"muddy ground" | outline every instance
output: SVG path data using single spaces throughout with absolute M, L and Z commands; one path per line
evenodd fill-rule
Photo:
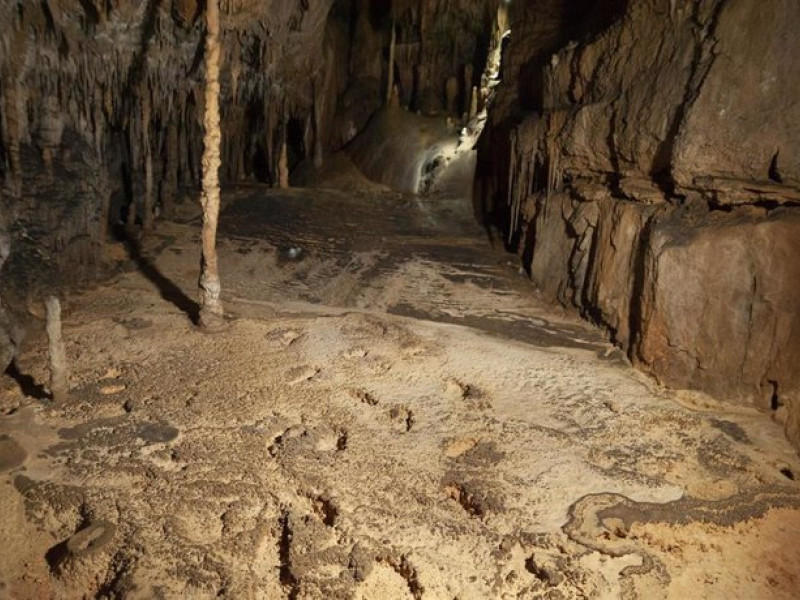
M 146 242 L 109 247 L 127 269 L 109 284 L 67 297 L 64 329 L 71 366 L 70 400 L 56 407 L 45 398 L 46 346 L 40 333 L 29 336 L 17 376 L 0 381 L 0 597 L 461 599 L 496 598 L 796 598 L 800 585 L 800 463 L 782 434 L 781 426 L 753 410 L 728 406 L 700 396 L 665 390 L 633 370 L 599 331 L 542 302 L 508 255 L 493 249 L 461 203 L 380 192 L 359 195 L 320 191 L 277 192 L 254 186 L 228 190 L 221 225 L 221 266 L 229 326 L 221 335 L 200 334 L 191 323 L 198 265 L 199 222 L 195 216 L 164 224 Z

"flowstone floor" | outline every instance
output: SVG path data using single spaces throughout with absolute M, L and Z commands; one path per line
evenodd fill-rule
M 68 299 L 64 329 L 72 371 L 70 400 L 58 406 L 26 396 L 9 377 L 0 383 L 0 598 L 163 597 L 426 599 L 531 598 L 796 598 L 800 577 L 800 462 L 777 425 L 761 414 L 662 389 L 635 371 L 590 327 L 537 301 L 535 293 L 505 255 L 494 252 L 458 204 L 389 194 L 356 197 L 323 191 L 278 193 L 253 187 L 229 190 L 221 224 L 221 266 L 230 325 L 224 333 L 206 336 L 191 326 L 199 230 L 198 222 L 166 223 L 131 255 L 130 269 L 110 283 Z M 31 381 L 46 381 L 45 343 L 34 334 L 20 362 Z

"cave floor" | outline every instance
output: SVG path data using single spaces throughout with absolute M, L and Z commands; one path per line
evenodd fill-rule
M 0 379 L 0 584 L 0 597 L 27 598 L 118 596 L 132 598 L 166 597 L 426 599 L 529 598 L 794 598 L 800 586 L 800 462 L 776 423 L 752 410 L 725 406 L 699 396 L 665 391 L 631 368 L 597 330 L 540 301 L 508 255 L 492 249 L 462 203 L 385 193 L 363 194 L 294 190 L 282 192 L 247 185 L 226 192 L 219 243 L 225 305 L 232 318 L 226 331 L 210 336 L 190 324 L 198 265 L 199 220 L 193 214 L 159 228 L 126 258 L 121 247 L 108 248 L 131 267 L 111 282 L 68 298 L 64 329 L 72 372 L 70 400 L 58 406 L 26 396 L 11 378 Z M 44 337 L 33 334 L 19 363 L 29 382 L 47 380 Z

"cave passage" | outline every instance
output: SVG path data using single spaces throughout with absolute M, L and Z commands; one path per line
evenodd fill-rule
M 0 597 L 18 598 L 254 598 L 388 600 L 583 598 L 795 598 L 800 587 L 800 222 L 800 4 L 793 0 L 203 0 L 0 0 L 0 508 Z

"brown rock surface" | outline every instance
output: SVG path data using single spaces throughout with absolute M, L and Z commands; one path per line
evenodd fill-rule
M 790 403 L 793 411 L 798 409 L 800 338 L 800 216 L 797 211 L 775 211 L 766 217 L 761 210 L 744 209 L 731 213 L 708 213 L 697 223 L 680 210 L 654 220 L 643 256 L 641 303 L 635 320 L 639 329 L 634 348 L 635 360 L 668 385 L 704 390 L 718 397 L 753 404 L 765 410 L 776 410 L 784 403 Z M 789 431 L 796 442 L 800 431 Z
M 518 250 L 532 278 L 546 297 L 574 307 L 608 329 L 633 362 L 669 386 L 699 390 L 727 400 L 789 414 L 788 435 L 800 445 L 800 403 L 795 399 L 800 391 L 799 302 L 800 194 L 798 190 L 800 135 L 800 73 L 793 57 L 800 53 L 800 37 L 794 24 L 800 17 L 800 4 L 788 1 L 707 0 L 695 2 L 648 0 L 604 6 L 605 21 L 596 18 L 602 3 L 587 3 L 572 22 L 560 2 L 516 3 L 512 8 L 512 40 L 505 53 L 503 74 L 479 158 L 480 202 L 485 218 L 501 226 L 510 247 Z
M 0 301 L 0 373 L 4 373 L 6 369 L 12 361 L 16 354 L 16 346 L 12 337 L 12 323 L 9 315 Z M 10 253 L 11 247 L 11 241 L 10 236 L 5 225 L 5 218 L 0 213 L 0 286 L 2 286 L 2 269 Z

